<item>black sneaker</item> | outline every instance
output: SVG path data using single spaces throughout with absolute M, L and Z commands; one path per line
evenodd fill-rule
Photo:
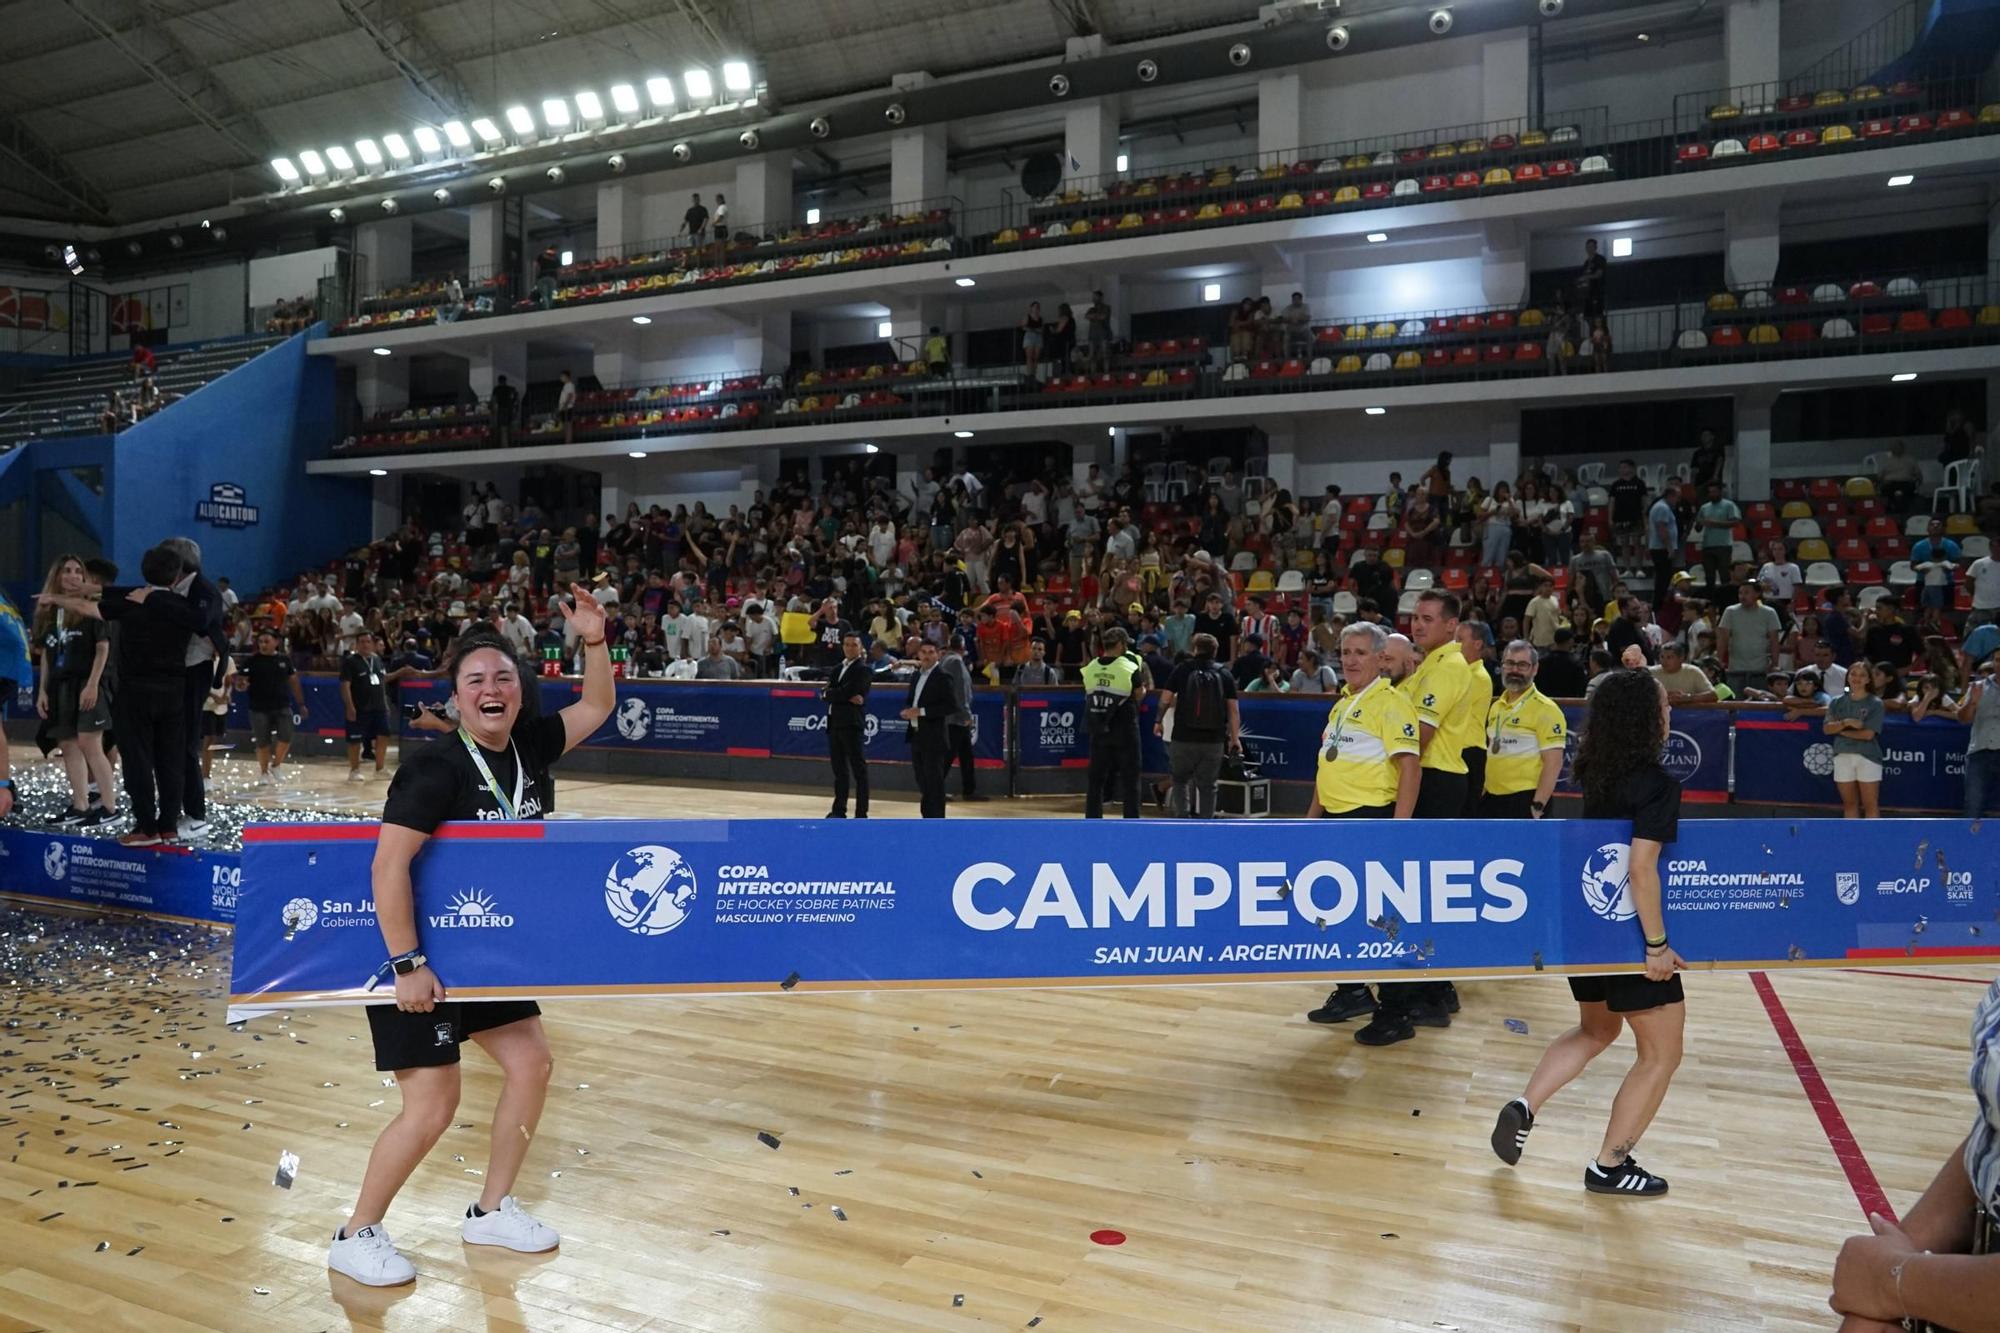
M 1306 1017 L 1313 1023 L 1332 1024 L 1375 1013 L 1376 1005 L 1373 995 L 1365 985 L 1343 982 L 1331 992 L 1322 1006 L 1309 1012 Z
M 1522 1156 L 1529 1135 L 1534 1125 L 1534 1118 L 1523 1100 L 1517 1098 L 1507 1103 L 1500 1111 L 1490 1142 L 1497 1156 L 1509 1166 L 1516 1165 Z
M 1448 1028 L 1452 1022 L 1449 1009 L 1443 1000 L 1421 1001 L 1410 1006 L 1408 1017 L 1409 1022 L 1416 1026 L 1435 1028 Z
M 111 822 L 117 817 L 114 813 L 101 805 L 92 807 L 78 822 L 80 827 L 89 827 Z
M 1354 1034 L 1358 1043 L 1370 1046 L 1385 1046 L 1412 1039 L 1415 1035 L 1415 1028 L 1407 1017 L 1378 1010 L 1373 1019 Z
M 1454 983 L 1448 982 L 1443 984 L 1447 1011 L 1454 1016 L 1460 1012 L 1461 1005 L 1459 996 Z
M 1644 1198 L 1664 1195 L 1668 1190 L 1668 1182 L 1639 1166 L 1635 1159 L 1628 1157 L 1616 1167 L 1605 1168 L 1592 1161 L 1584 1174 L 1584 1188 L 1595 1193 Z
M 72 807 L 67 809 L 53 822 L 56 827 L 67 827 L 81 825 L 88 819 L 89 810 L 77 810 Z

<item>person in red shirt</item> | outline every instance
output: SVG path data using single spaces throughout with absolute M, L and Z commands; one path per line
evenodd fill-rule
M 136 380 L 144 376 L 151 376 L 156 371 L 156 359 L 149 345 L 135 341 L 132 348 L 132 356 L 130 365 L 132 378 Z

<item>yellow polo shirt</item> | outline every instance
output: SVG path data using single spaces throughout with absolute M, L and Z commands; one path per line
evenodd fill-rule
M 1425 655 L 1420 665 L 1398 687 L 1413 706 L 1420 722 L 1434 727 L 1437 733 L 1429 746 L 1422 751 L 1422 767 L 1449 773 L 1466 774 L 1468 770 L 1460 751 L 1479 743 L 1478 730 L 1482 719 L 1474 720 L 1469 730 L 1461 718 L 1471 681 L 1460 646 L 1454 640 Z
M 1485 769 L 1485 791 L 1496 796 L 1535 791 L 1541 779 L 1541 755 L 1550 750 L 1563 751 L 1567 740 L 1566 721 L 1561 708 L 1531 685 L 1518 700 L 1509 700 L 1504 693 L 1491 701 L 1485 724 L 1488 756 Z
M 1460 750 L 1485 748 L 1485 720 L 1495 692 L 1492 677 L 1481 660 L 1467 659 L 1469 684 L 1459 712 L 1452 718 L 1453 730 L 1460 742 Z M 1471 734 L 1468 740 L 1465 729 L 1469 725 Z
M 1344 692 L 1331 710 L 1322 733 L 1315 786 L 1322 809 L 1341 814 L 1362 807 L 1394 805 L 1398 784 L 1396 756 L 1418 753 L 1420 741 L 1417 714 L 1410 701 L 1385 679 L 1379 678 L 1357 693 Z

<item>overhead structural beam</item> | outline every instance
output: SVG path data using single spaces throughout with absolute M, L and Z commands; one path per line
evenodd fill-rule
M 403 78 L 447 119 L 462 117 L 475 102 L 457 75 L 452 63 L 422 30 L 415 16 L 407 11 L 401 0 L 337 0 L 340 10 L 370 37 Z
M 0 118 L 0 162 L 11 163 L 43 183 L 68 203 L 87 216 L 85 220 L 105 225 L 112 221 L 112 209 L 107 197 L 70 166 L 66 158 L 41 140 L 16 117 Z
M 200 123 L 233 146 L 247 160 L 261 160 L 270 155 L 271 143 L 260 125 L 174 35 L 151 0 L 138 0 L 139 23 L 123 29 L 97 12 L 86 0 L 63 0 L 69 10 L 167 92 Z
M 1057 16 L 1070 30 L 1069 35 L 1081 38 L 1104 35 L 1104 30 L 1090 0 L 1050 0 L 1050 4 Z
M 711 41 L 718 55 L 730 54 L 734 40 L 725 25 L 711 15 L 701 0 L 674 0 L 674 8 Z

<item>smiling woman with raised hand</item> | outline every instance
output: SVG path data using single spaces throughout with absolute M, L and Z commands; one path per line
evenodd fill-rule
M 483 626 L 468 629 L 453 642 L 441 667 L 452 683 L 460 724 L 454 737 L 428 745 L 401 765 L 388 791 L 372 872 L 373 902 L 389 956 L 376 980 L 394 980 L 394 1003 L 367 1007 L 378 1070 L 394 1071 L 404 1105 L 376 1141 L 354 1210 L 329 1247 L 328 1267 L 368 1286 L 394 1286 L 414 1280 L 415 1268 L 395 1248 L 381 1223 L 398 1190 L 451 1124 L 458 1107 L 460 1043 L 472 1039 L 503 1068 L 504 1085 L 494 1116 L 484 1191 L 464 1215 L 464 1240 L 534 1253 L 556 1248 L 558 1233 L 524 1213 L 511 1193 L 539 1120 L 553 1064 L 536 1003 L 529 1001 L 460 1002 L 449 1000 L 444 981 L 427 966 L 418 932 L 411 866 L 429 836 L 445 821 L 541 819 L 554 803 L 550 765 L 602 726 L 616 704 L 602 609 L 586 588 L 572 584 L 572 603 L 558 605 L 586 648 L 582 698 L 550 716 L 522 717 L 523 692 L 534 680 L 499 633 Z

